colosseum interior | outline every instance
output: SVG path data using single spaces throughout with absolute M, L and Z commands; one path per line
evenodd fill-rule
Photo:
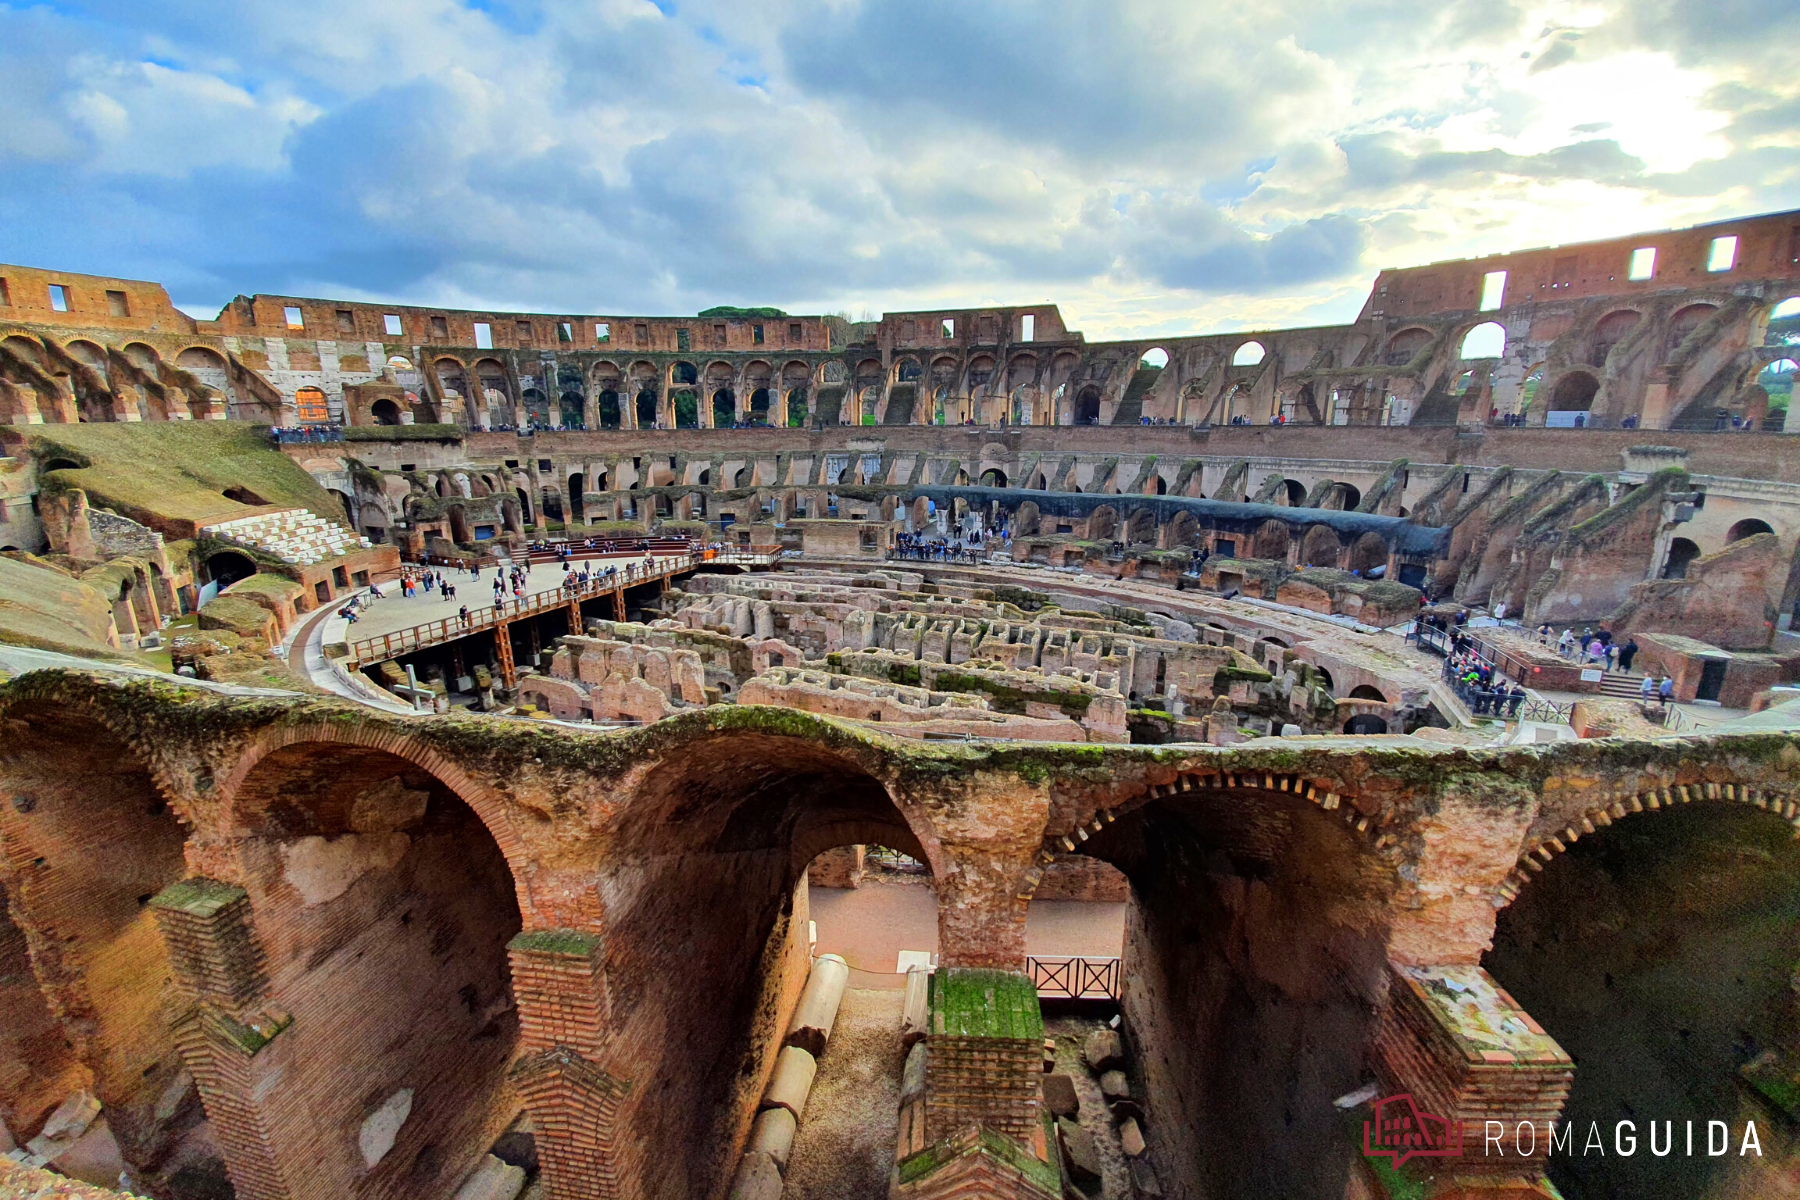
M 1800 211 L 1626 238 L 1382 271 L 1350 325 L 1090 343 L 1051 306 L 893 313 L 869 322 L 727 307 L 689 318 L 459 311 L 256 294 L 195 321 L 158 284 L 0 265 L 0 1197 L 145 1195 L 163 1200 L 687 1200 L 1222 1197 L 1715 1200 L 1796 1195 L 1800 1145 L 1800 455 L 1785 428 L 1800 343 Z

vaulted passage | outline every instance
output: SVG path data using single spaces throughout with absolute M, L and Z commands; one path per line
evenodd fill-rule
M 1753 808 L 1704 803 L 1629 817 L 1588 836 L 1551 862 L 1500 916 L 1486 968 L 1573 1058 L 1578 1066 L 1564 1118 L 1573 1130 L 1577 1154 L 1553 1156 L 1549 1173 L 1567 1200 L 1705 1200 L 1777 1194 L 1769 1132 L 1762 1135 L 1763 1159 L 1738 1157 L 1746 1118 L 1768 1132 L 1782 1120 L 1744 1085 L 1743 1069 L 1768 1054 L 1789 1079 L 1795 1068 L 1794 970 L 1800 954 L 1800 845 L 1780 817 Z M 1726 1121 L 1732 1129 L 1729 1155 L 1710 1157 L 1701 1146 L 1709 1120 Z M 1635 1120 L 1638 1151 L 1627 1158 L 1616 1153 L 1612 1135 L 1620 1120 Z M 1666 1146 L 1663 1122 L 1673 1121 L 1675 1152 L 1660 1158 L 1650 1150 L 1650 1122 Z M 1578 1153 L 1592 1123 L 1598 1123 L 1608 1154 Z M 1695 1123 L 1696 1153 L 1685 1155 L 1685 1124 Z
M 1166 1188 L 1174 1181 L 1179 1195 L 1284 1197 L 1335 1200 L 1345 1195 L 1351 1149 L 1340 1135 L 1332 1100 L 1359 1086 L 1385 972 L 1387 874 L 1352 831 L 1291 794 L 1244 789 L 1180 792 L 1122 816 L 1087 842 L 1087 852 L 1114 862 L 1132 881 L 1132 897 L 1126 932 L 1124 1015 L 1147 1092 L 1153 1150 Z
M 10 1077 L 0 1082 L 10 1129 L 20 1141 L 35 1134 L 48 1110 L 78 1086 L 93 1090 L 128 1165 L 153 1173 L 202 1117 L 191 1095 L 174 1113 L 157 1114 L 158 1101 L 175 1083 L 183 1065 L 165 1020 L 162 998 L 172 972 L 148 902 L 164 887 L 184 876 L 184 831 L 156 788 L 143 760 L 87 712 L 49 709 L 10 723 L 0 737 L 0 774 L 7 799 L 0 821 L 0 833 L 11 872 L 5 886 L 14 931 L 5 938 L 9 1011 L 26 1016 L 26 1025 L 8 1026 L 6 1040 L 19 1059 Z M 21 942 L 27 946 L 46 1007 L 31 1004 Z M 79 737 L 82 750 L 73 753 L 69 739 Z
M 808 741 L 747 734 L 708 746 L 708 754 L 656 766 L 618 832 L 615 853 L 602 871 L 602 890 L 610 899 L 607 967 L 612 989 L 613 1071 L 632 1084 L 619 1117 L 618 1166 L 639 1182 L 640 1196 L 671 1200 L 718 1194 L 736 1165 L 730 1153 L 748 1127 L 789 1013 L 808 970 L 806 866 L 820 851 L 847 844 L 883 844 L 924 859 L 918 840 L 880 783 L 853 764 Z
M 292 1015 L 292 1023 L 249 1062 L 249 1085 L 270 1136 L 264 1148 L 295 1200 L 449 1195 L 520 1108 L 505 1079 L 517 1034 L 506 947 L 521 925 L 511 874 L 495 840 L 472 810 L 443 782 L 401 758 L 378 750 L 313 743 L 280 748 L 257 763 L 233 798 L 245 833 L 240 849 L 256 936 L 266 957 L 270 1007 Z

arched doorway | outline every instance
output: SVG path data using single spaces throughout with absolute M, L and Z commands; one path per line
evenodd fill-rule
M 221 589 L 257 573 L 256 565 L 246 554 L 232 550 L 222 550 L 210 555 L 205 561 L 205 566 L 211 582 L 217 583 Z
M 1388 733 L 1388 723 L 1382 717 L 1372 714 L 1360 714 L 1350 718 L 1343 727 L 1343 733 L 1347 735 L 1381 735 Z
M 1334 567 L 1338 565 L 1341 543 L 1335 530 L 1325 525 L 1315 525 L 1308 529 L 1302 540 L 1301 557 L 1302 565 L 1312 567 Z
M 1113 864 L 1131 883 L 1123 959 L 1123 1024 L 1140 1061 L 1159 1064 L 1145 1073 L 1146 1109 L 1159 1113 L 1156 1172 L 1171 1195 L 1319 1197 L 1344 1195 L 1357 1151 L 1337 1130 L 1333 1100 L 1362 1085 L 1366 1051 L 1379 1026 L 1374 998 L 1387 987 L 1385 897 L 1391 876 L 1355 829 L 1278 787 L 1214 787 L 1185 775 L 1161 798 L 1120 810 L 1081 846 L 1085 854 Z
M 568 480 L 568 511 L 572 520 L 583 521 L 585 514 L 584 496 L 585 492 L 585 479 L 583 474 L 578 472 L 571 475 Z
M 1671 540 L 1667 557 L 1660 577 L 1664 579 L 1678 579 L 1685 578 L 1689 565 L 1700 556 L 1700 547 L 1689 538 L 1678 537 Z
M 466 799 L 439 777 L 396 754 L 355 745 L 301 741 L 275 749 L 251 765 L 229 796 L 257 938 L 267 953 L 267 995 L 291 1020 L 282 1037 L 280 1087 L 260 1090 L 260 1116 L 272 1137 L 297 1139 L 276 1152 L 291 1158 L 322 1136 L 344 1152 L 308 1155 L 308 1167 L 321 1195 L 449 1194 L 519 1110 L 506 1078 L 519 1032 L 506 945 L 522 928 L 514 880 L 498 842 Z
M 994 488 L 1006 488 L 1008 484 L 1006 473 L 996 468 L 989 468 L 980 475 L 980 486 Z
M 1587 417 L 1599 388 L 1599 381 L 1593 376 L 1584 372 L 1573 372 L 1563 377 L 1553 389 L 1546 418 L 1546 427 L 1577 427 L 1587 424 Z
M 658 396 L 654 390 L 645 389 L 638 392 L 635 399 L 636 422 L 639 428 L 650 429 L 657 425 L 657 408 Z
M 750 396 L 749 424 L 760 427 L 769 425 L 771 391 L 765 387 L 754 390 Z
M 1753 518 L 1746 518 L 1733 524 L 1727 533 L 1726 540 L 1728 544 L 1762 534 L 1773 533 L 1773 529 L 1767 522 Z
M 714 428 L 731 428 L 737 421 L 735 395 L 731 388 L 720 388 L 712 394 L 712 415 Z
M 1090 385 L 1085 387 L 1076 395 L 1074 425 L 1095 425 L 1099 423 L 1101 398 L 1098 387 Z
M 0 1062 L 23 1069 L 23 1077 L 9 1070 L 4 1090 L 11 1134 L 21 1142 L 36 1135 L 50 1112 L 74 1091 L 89 1090 L 100 1100 L 110 1129 L 134 1177 L 160 1168 L 180 1139 L 205 1120 L 197 1098 L 177 1082 L 185 1067 L 158 997 L 173 984 L 172 969 L 151 901 L 188 875 L 184 854 L 187 833 L 159 790 L 148 764 L 91 709 L 12 705 L 0 751 L 7 800 L 0 815 L 10 855 L 23 870 L 9 877 L 0 924 L 35 943 L 28 961 L 22 944 L 10 951 L 7 966 L 24 974 L 0 982 L 10 1001 Z M 224 1175 L 209 1137 L 200 1135 L 195 1149 Z M 172 1088 L 181 1103 L 159 1112 L 159 1101 Z M 40 989 L 39 979 L 53 979 L 54 1006 Z
M 787 426 L 793 428 L 803 427 L 808 421 L 808 392 L 806 387 L 794 387 L 787 392 Z
M 606 953 L 618 962 L 666 963 L 674 946 L 685 969 L 643 971 L 636 986 L 613 993 L 610 1035 L 630 1052 L 640 1078 L 657 1080 L 655 1088 L 633 1088 L 619 1103 L 617 1143 L 643 1146 L 637 1192 L 647 1196 L 720 1195 L 735 1162 L 693 1148 L 729 1146 L 738 1112 L 754 1102 L 782 1034 L 771 1017 L 805 972 L 810 891 L 801 883 L 808 865 L 826 851 L 852 844 L 888 846 L 924 864 L 931 860 L 909 820 L 874 776 L 856 763 L 802 738 L 730 733 L 674 752 L 648 767 L 633 802 L 614 818 L 608 861 L 598 866 L 597 886 L 610 898 Z
M 600 393 L 597 402 L 598 418 L 602 429 L 612 430 L 620 428 L 622 421 L 620 397 L 616 391 L 607 390 Z
M 560 422 L 565 429 L 579 429 L 584 427 L 583 411 L 584 399 L 579 392 L 571 392 L 562 393 L 559 403 Z
M 671 404 L 676 428 L 683 429 L 699 428 L 699 410 L 697 396 L 691 389 L 683 389 L 675 392 L 671 398 Z
M 370 412 L 376 425 L 383 426 L 397 426 L 401 424 L 401 414 L 398 405 L 391 399 L 384 398 L 376 401 L 371 407 Z
M 1570 1198 L 1629 1196 L 1636 1200 L 1690 1200 L 1693 1196 L 1773 1196 L 1780 1160 L 1762 1137 L 1763 1157 L 1738 1157 L 1746 1117 L 1768 1130 L 1768 1109 L 1748 1100 L 1756 1062 L 1765 1051 L 1780 1052 L 1791 1074 L 1795 1027 L 1792 985 L 1800 933 L 1800 845 L 1781 816 L 1745 805 L 1705 801 L 1626 816 L 1582 837 L 1535 872 L 1499 918 L 1483 966 L 1578 1064 L 1561 1123 L 1581 1132 L 1597 1121 L 1613 1151 L 1612 1132 L 1621 1119 L 1634 1120 L 1636 1155 L 1555 1154 L 1548 1163 L 1551 1180 Z M 1730 1122 L 1730 1153 L 1714 1157 L 1703 1148 L 1710 1119 Z M 1694 1154 L 1684 1153 L 1688 1121 L 1695 1127 Z

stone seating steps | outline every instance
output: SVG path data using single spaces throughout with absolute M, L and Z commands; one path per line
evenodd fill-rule
M 205 527 L 202 531 L 226 541 L 260 550 L 297 565 L 308 565 L 371 546 L 369 539 L 359 537 L 341 526 L 300 508 L 240 518 Z

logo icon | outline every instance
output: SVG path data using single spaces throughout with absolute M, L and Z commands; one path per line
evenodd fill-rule
M 1462 1153 L 1462 1124 L 1420 1110 L 1410 1093 L 1400 1093 L 1373 1101 L 1373 1119 L 1364 1123 L 1364 1154 L 1370 1157 L 1391 1156 L 1396 1170 L 1412 1157 L 1459 1157 Z

